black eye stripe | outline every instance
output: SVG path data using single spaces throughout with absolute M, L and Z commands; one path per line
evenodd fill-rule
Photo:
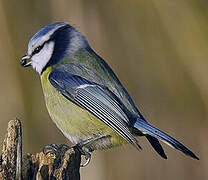
M 44 46 L 45 43 L 41 44 L 43 45 L 37 47 L 33 50 L 32 55 L 39 53 Z

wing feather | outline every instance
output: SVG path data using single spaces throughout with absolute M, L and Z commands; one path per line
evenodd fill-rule
M 56 70 L 53 70 L 49 76 L 49 80 L 54 87 L 64 95 L 67 99 L 72 101 L 77 104 L 91 113 L 121 136 L 127 141 L 133 145 L 138 149 L 142 149 L 141 148 L 136 139 L 129 130 L 128 125 L 129 120 L 122 108 L 124 105 L 117 101 L 117 99 L 112 96 L 112 92 L 107 88 L 87 80 L 79 76 L 71 74 L 70 73 Z

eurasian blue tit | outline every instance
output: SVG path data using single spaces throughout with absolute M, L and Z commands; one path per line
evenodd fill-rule
M 99 149 L 107 149 L 129 143 L 139 150 L 141 149 L 137 136 L 144 136 L 149 142 L 157 153 L 167 160 L 167 157 L 159 141 L 159 140 L 195 159 L 199 159 L 196 155 L 181 143 L 167 134 L 149 124 L 139 111 L 134 102 L 109 65 L 92 49 L 84 36 L 77 30 L 69 24 L 62 22 L 52 24 L 48 25 L 36 33 L 29 41 L 27 54 L 23 56 L 20 62 L 22 66 L 26 67 L 31 66 L 39 73 L 46 104 L 49 113 L 52 120 L 61 131 L 72 143 L 77 144 L 81 143 L 89 152 Z

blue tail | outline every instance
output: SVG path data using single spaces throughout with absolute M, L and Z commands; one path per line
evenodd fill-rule
M 170 136 L 156 128 L 149 124 L 145 121 L 143 120 L 137 119 L 133 126 L 144 134 L 157 152 L 161 155 L 159 152 L 161 152 L 161 148 L 162 148 L 159 142 L 155 141 L 154 137 L 155 138 L 158 139 L 162 141 L 167 144 L 173 148 L 174 148 L 195 159 L 199 160 L 199 158 L 191 151 L 182 144 Z M 158 149 L 159 147 L 160 149 Z

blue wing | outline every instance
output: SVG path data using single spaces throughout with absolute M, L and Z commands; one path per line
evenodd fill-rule
M 129 129 L 129 120 L 123 109 L 124 106 L 119 100 L 108 88 L 89 81 L 79 76 L 70 73 L 57 70 L 53 70 L 49 76 L 49 80 L 53 86 L 65 96 L 69 100 L 75 103 L 81 107 L 84 108 L 95 116 L 104 123 L 115 131 L 127 141 L 132 144 L 138 149 L 142 149 L 141 148 L 137 141 Z

